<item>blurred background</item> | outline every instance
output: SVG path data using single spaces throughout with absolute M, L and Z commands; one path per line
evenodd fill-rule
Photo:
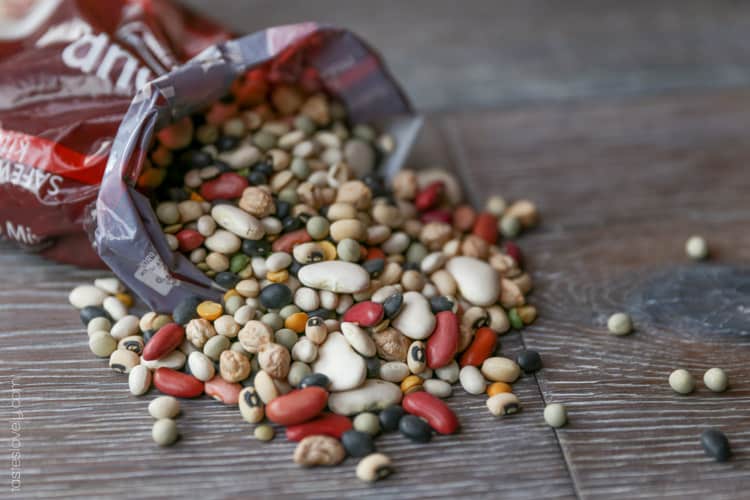
M 611 1 L 474 0 L 470 1 L 440 0 L 377 1 L 327 0 L 179 0 L 242 33 L 249 33 L 268 26 L 310 20 L 314 20 L 340 25 L 356 31 L 380 51 L 417 106 L 424 110 L 450 110 L 505 106 L 520 102 L 554 100 L 586 97 L 639 95 L 745 85 L 750 82 L 750 2 L 721 0 Z

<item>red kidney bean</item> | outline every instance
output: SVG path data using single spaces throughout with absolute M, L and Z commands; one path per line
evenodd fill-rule
M 161 367 L 156 370 L 153 377 L 153 384 L 162 393 L 176 397 L 185 398 L 192 398 L 200 396 L 204 390 L 204 383 L 191 375 L 184 373 L 165 367 Z
M 343 322 L 357 323 L 361 326 L 370 327 L 377 325 L 383 319 L 384 311 L 383 305 L 381 304 L 370 301 L 365 301 L 355 304 L 346 311 L 342 319 Z
M 425 212 L 420 215 L 420 221 L 426 224 L 432 222 L 441 222 L 445 223 L 452 224 L 453 218 L 452 213 L 446 210 L 430 210 L 432 211 Z
M 498 236 L 498 227 L 497 218 L 489 212 L 483 212 L 478 214 L 474 223 L 473 230 L 472 229 L 473 234 L 480 237 L 490 244 L 495 244 Z
M 460 366 L 480 366 L 486 359 L 492 355 L 496 347 L 497 341 L 497 335 L 495 331 L 488 327 L 482 327 L 477 330 L 473 339 L 469 347 L 465 350 L 460 359 Z
M 340 439 L 342 434 L 353 428 L 352 422 L 348 417 L 341 415 L 330 413 L 325 413 L 317 418 L 308 422 L 287 427 L 286 432 L 287 441 L 300 441 L 304 438 L 311 435 L 326 435 Z
M 201 246 L 204 240 L 204 236 L 200 234 L 197 230 L 189 229 L 183 229 L 175 235 L 179 244 L 179 249 L 183 252 L 190 252 Z
M 436 316 L 436 326 L 431 335 L 427 341 L 426 352 L 426 357 L 428 366 L 434 369 L 442 367 L 450 363 L 456 353 L 458 347 L 459 337 L 459 322 L 457 317 L 452 311 L 441 311 Z
M 282 252 L 291 253 L 294 246 L 311 241 L 312 239 L 305 228 L 303 228 L 283 235 L 273 242 L 272 248 L 274 252 Z
M 203 198 L 210 201 L 220 199 L 228 200 L 241 197 L 243 191 L 248 187 L 249 183 L 246 178 L 233 172 L 226 172 L 214 179 L 204 182 L 200 188 L 200 193 Z
M 523 265 L 523 256 L 519 246 L 514 243 L 509 241 L 505 243 L 505 250 L 508 255 L 515 260 L 519 267 Z
M 371 248 L 367 248 L 367 253 L 366 260 L 385 259 L 386 257 L 385 253 L 379 248 L 375 247 L 369 247 Z
M 325 389 L 315 386 L 311 386 L 303 389 L 293 391 L 285 395 L 277 397 L 266 405 L 266 417 L 273 422 L 287 426 L 299 424 L 309 421 L 321 413 L 327 403 L 328 393 Z
M 174 323 L 168 323 L 158 330 L 148 342 L 144 348 L 142 355 L 145 361 L 157 360 L 175 350 L 181 344 L 185 337 L 185 330 L 181 325 Z
M 216 125 L 220 125 L 237 114 L 238 110 L 237 104 L 233 103 L 225 103 L 218 101 L 213 103 L 205 115 L 207 122 Z
M 454 210 L 453 219 L 453 223 L 455 228 L 462 232 L 467 232 L 471 230 L 476 219 L 476 211 L 469 205 L 461 205 Z
M 426 186 L 416 195 L 415 202 L 415 207 L 421 212 L 428 210 L 437 204 L 444 190 L 444 183 L 441 181 L 435 181 Z
M 424 418 L 430 426 L 437 432 L 441 434 L 452 434 L 458 429 L 459 423 L 455 413 L 441 400 L 426 392 L 420 391 L 405 395 L 402 401 L 402 406 L 405 411 L 416 416 Z
M 225 380 L 218 375 L 217 375 L 204 383 L 204 393 L 225 404 L 238 404 L 239 398 L 239 394 L 243 388 L 241 384 L 237 383 L 232 383 Z

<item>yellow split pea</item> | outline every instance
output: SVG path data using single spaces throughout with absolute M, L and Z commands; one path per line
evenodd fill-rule
M 204 301 L 197 306 L 197 312 L 200 317 L 207 320 L 212 321 L 216 319 L 222 315 L 223 311 L 222 305 L 212 301 Z

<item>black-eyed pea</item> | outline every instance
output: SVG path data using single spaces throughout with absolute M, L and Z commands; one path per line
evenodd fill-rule
M 139 335 L 133 335 L 124 338 L 119 341 L 117 348 L 120 349 L 126 349 L 132 351 L 138 355 L 142 354 L 144 343 L 143 338 Z
M 324 343 L 328 334 L 328 330 L 323 319 L 317 316 L 313 316 L 308 319 L 305 329 L 305 336 L 315 344 L 320 345 Z
M 421 341 L 413 341 L 408 349 L 407 362 L 409 369 L 413 374 L 418 375 L 425 371 L 426 365 L 425 343 Z
M 199 380 L 205 382 L 212 379 L 215 375 L 215 366 L 212 360 L 207 356 L 201 352 L 196 351 L 191 353 L 188 357 L 188 366 L 192 375 Z
M 129 373 L 133 367 L 137 366 L 140 362 L 140 358 L 139 355 L 132 351 L 125 349 L 116 349 L 111 354 L 109 358 L 109 364 L 110 368 L 119 373 Z
M 517 413 L 520 409 L 520 402 L 517 396 L 512 393 L 500 393 L 488 398 L 486 404 L 489 410 L 494 416 L 503 416 Z
M 386 477 L 393 472 L 391 461 L 387 456 L 381 453 L 373 453 L 362 459 L 357 466 L 356 470 L 356 474 L 359 479 L 366 482 L 373 482 Z
M 486 310 L 489 316 L 489 321 L 487 326 L 499 334 L 506 333 L 510 328 L 510 324 L 507 313 L 505 311 L 502 307 L 496 305 L 488 307 Z

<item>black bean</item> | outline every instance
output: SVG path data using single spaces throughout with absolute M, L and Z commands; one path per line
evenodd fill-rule
M 287 269 L 290 275 L 297 276 L 298 270 L 302 268 L 302 264 L 293 259 L 291 264 L 290 265 Z
M 304 377 L 300 382 L 299 387 L 302 388 L 313 386 L 321 387 L 327 390 L 330 385 L 330 380 L 325 374 L 321 373 L 313 373 Z
M 203 151 L 199 150 L 190 150 L 186 153 L 185 160 L 190 168 L 203 168 L 211 165 L 213 161 L 211 156 L 207 153 Z
M 444 296 L 437 296 L 430 298 L 430 304 L 433 315 L 443 311 L 451 311 L 454 306 L 454 304 L 451 300 Z
M 367 378 L 379 378 L 380 370 L 380 361 L 376 356 L 371 358 L 365 358 L 366 365 L 367 369 Z
M 156 330 L 147 330 L 143 332 L 143 335 L 144 343 L 148 343 L 154 335 L 156 332 Z
M 407 262 L 401 265 L 404 271 L 409 270 L 414 270 L 419 271 L 420 269 L 420 264 L 417 262 Z
M 275 204 L 276 208 L 276 212 L 275 216 L 280 219 L 287 218 L 290 213 L 291 209 L 291 205 L 287 202 L 280 200 L 276 200 Z
M 371 259 L 366 261 L 361 265 L 373 278 L 377 278 L 383 270 L 385 266 L 385 259 Z
M 79 313 L 82 322 L 86 327 L 90 321 L 95 318 L 99 317 L 103 317 L 107 319 L 111 320 L 108 314 L 102 307 L 96 306 L 88 306 L 81 309 Z
M 266 161 L 262 161 L 253 166 L 252 170 L 256 172 L 260 172 L 266 176 L 270 176 L 274 173 L 274 169 L 272 163 Z
M 399 423 L 405 413 L 404 409 L 399 405 L 391 405 L 380 412 L 379 417 L 381 428 L 385 431 L 396 431 L 399 427 Z
M 235 149 L 239 143 L 239 139 L 233 136 L 224 135 L 224 136 L 219 137 L 215 144 L 217 148 L 220 152 L 229 151 Z
M 247 255 L 254 257 L 266 257 L 272 253 L 272 247 L 270 242 L 266 240 L 244 240 L 242 244 L 242 252 Z
M 399 312 L 403 304 L 403 295 L 400 293 L 396 293 L 391 295 L 383 302 L 384 314 L 384 318 L 390 319 L 396 316 Z
M 197 307 L 202 301 L 201 297 L 193 296 L 188 296 L 179 302 L 172 312 L 173 321 L 181 325 L 186 325 L 192 319 L 198 318 Z
M 334 311 L 329 310 L 324 308 L 321 308 L 308 312 L 308 317 L 310 318 L 315 317 L 319 317 L 325 319 L 333 319 L 335 316 Z
M 536 372 L 542 368 L 542 361 L 541 357 L 538 352 L 531 350 L 525 350 L 520 353 L 517 357 L 517 363 L 525 373 L 532 373 Z
M 420 418 L 414 415 L 404 415 L 399 422 L 399 431 L 405 436 L 414 442 L 423 443 L 429 442 L 432 437 L 432 430 L 426 422 Z
M 367 433 L 355 430 L 350 430 L 341 435 L 341 442 L 350 457 L 363 457 L 375 452 L 375 447 L 371 436 Z
M 304 222 L 298 217 L 293 217 L 289 216 L 284 218 L 282 222 L 283 226 L 283 232 L 291 232 L 300 229 L 305 226 Z
M 214 160 L 214 165 L 218 168 L 221 173 L 232 172 L 235 170 L 227 163 L 223 161 L 219 160 Z
M 730 444 L 724 433 L 716 429 L 707 429 L 701 435 L 701 442 L 705 452 L 709 456 L 713 458 L 718 462 L 724 462 L 728 460 L 731 454 Z
M 220 272 L 215 275 L 214 280 L 217 284 L 227 289 L 233 288 L 242 278 L 231 272 L 225 271 L 224 272 Z
M 289 287 L 280 283 L 273 283 L 262 289 L 259 296 L 260 303 L 267 309 L 280 309 L 292 303 L 293 295 Z
M 362 182 L 368 187 L 369 187 L 372 192 L 373 197 L 381 197 L 386 195 L 387 193 L 383 180 L 381 177 L 374 174 L 368 174 L 362 178 Z
M 178 202 L 187 201 L 190 196 L 188 192 L 183 188 L 181 187 L 173 187 L 168 189 L 167 194 L 168 199 L 172 201 Z
M 253 171 L 247 176 L 248 182 L 252 185 L 264 185 L 268 183 L 268 177 L 261 172 Z

